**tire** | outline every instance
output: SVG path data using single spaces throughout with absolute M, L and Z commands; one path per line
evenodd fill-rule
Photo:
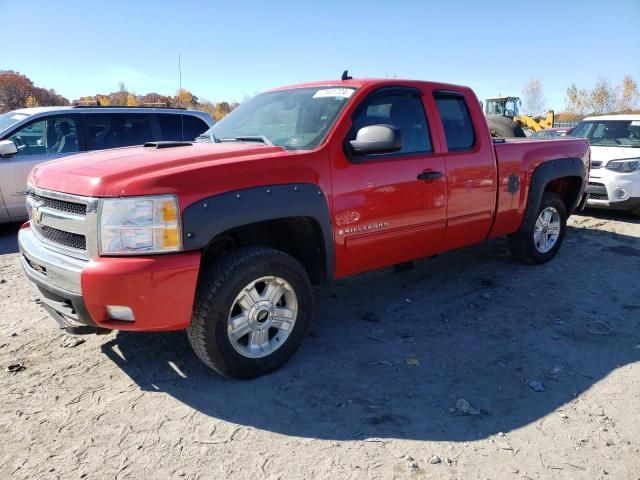
M 255 378 L 278 369 L 296 352 L 309 328 L 312 312 L 312 293 L 310 281 L 303 267 L 292 257 L 280 251 L 262 247 L 250 247 L 235 250 L 225 254 L 212 264 L 204 266 L 199 279 L 192 319 L 187 331 L 189 341 L 197 356 L 208 366 L 223 375 L 238 379 Z M 271 288 L 273 292 L 284 292 L 279 300 L 270 303 L 266 299 Z M 233 328 L 237 328 L 237 340 L 232 340 Z M 292 320 L 282 321 L 285 316 L 293 318 L 293 326 L 287 324 Z M 284 327 L 279 330 L 276 321 Z M 245 337 L 238 336 L 247 330 Z M 261 300 L 252 303 L 257 297 Z M 274 293 L 275 299 L 280 293 Z
M 492 136 L 495 136 L 503 138 L 509 138 L 526 137 L 524 130 L 514 121 L 511 118 L 500 115 L 488 115 L 487 120 Z
M 543 197 L 536 218 L 536 222 L 526 231 L 518 232 L 508 236 L 508 242 L 512 255 L 521 262 L 528 264 L 542 264 L 548 262 L 556 255 L 562 244 L 566 231 L 567 213 L 565 205 L 559 196 L 550 192 L 544 192 Z M 544 228 L 545 219 L 540 217 L 544 214 L 554 219 L 557 213 L 557 221 L 547 222 L 546 228 Z M 555 239 L 551 233 L 556 223 L 559 229 Z M 543 235 L 549 242 L 544 244 Z

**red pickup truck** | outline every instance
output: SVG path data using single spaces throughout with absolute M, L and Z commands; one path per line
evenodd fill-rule
M 79 155 L 37 166 L 30 174 L 28 204 L 31 219 L 18 233 L 25 274 L 40 288 L 43 306 L 66 328 L 77 333 L 111 330 L 154 331 L 185 329 L 196 353 L 211 369 L 235 378 L 252 378 L 274 370 L 290 358 L 301 343 L 312 317 L 312 285 L 433 255 L 500 236 L 507 236 L 515 258 L 534 265 L 551 260 L 562 244 L 568 215 L 585 204 L 590 152 L 586 139 L 514 140 L 492 139 L 476 95 L 469 88 L 441 83 L 387 79 L 342 79 L 277 88 L 249 99 L 194 142 L 161 142 Z

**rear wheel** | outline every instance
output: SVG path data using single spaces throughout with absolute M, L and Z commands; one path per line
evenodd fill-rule
M 527 137 L 524 130 L 514 121 L 511 118 L 500 115 L 489 115 L 487 118 L 487 122 L 492 135 L 503 138 Z
M 532 264 L 541 264 L 550 261 L 560 248 L 563 241 L 566 229 L 567 214 L 565 204 L 558 195 L 550 192 L 544 192 L 535 223 L 526 231 L 519 232 L 508 237 L 510 249 L 515 258 L 525 263 Z
M 219 260 L 204 269 L 199 282 L 194 311 L 188 331 L 188 338 L 197 356 L 207 365 L 223 375 L 241 379 L 254 378 L 277 369 L 293 355 L 301 343 L 310 323 L 312 296 L 310 282 L 305 271 L 297 261 L 285 253 L 267 248 L 253 247 L 235 250 L 222 256 Z

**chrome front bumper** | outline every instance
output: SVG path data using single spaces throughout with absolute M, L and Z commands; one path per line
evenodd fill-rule
M 42 242 L 37 238 L 31 228 L 24 228 L 19 231 L 18 240 L 22 264 L 28 277 L 36 284 L 46 283 L 50 287 L 79 295 L 82 295 L 81 284 L 81 271 L 88 262 L 59 253 L 53 251 L 44 246 Z
M 95 333 L 95 323 L 87 312 L 82 296 L 81 279 L 81 273 L 87 261 L 67 256 L 48 249 L 35 235 L 31 228 L 23 228 L 19 231 L 18 240 L 21 255 L 20 259 L 24 270 L 27 276 L 37 287 L 41 297 L 42 305 L 61 326 L 74 333 L 90 333 L 81 331 L 89 326 L 91 333 Z

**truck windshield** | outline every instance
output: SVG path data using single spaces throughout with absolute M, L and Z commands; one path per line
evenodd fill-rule
M 570 135 L 574 137 L 587 138 L 591 146 L 601 146 L 624 147 L 636 148 L 640 147 L 640 120 L 590 120 L 581 122 L 577 125 Z
M 13 125 L 24 119 L 28 117 L 29 115 L 12 111 L 13 112 L 8 112 L 4 114 L 0 115 L 0 132 L 4 131 Z
M 315 87 L 284 90 L 262 93 L 246 101 L 199 137 L 197 141 L 223 141 L 258 142 L 280 146 L 290 150 L 312 149 L 321 144 L 356 89 L 340 87 Z

